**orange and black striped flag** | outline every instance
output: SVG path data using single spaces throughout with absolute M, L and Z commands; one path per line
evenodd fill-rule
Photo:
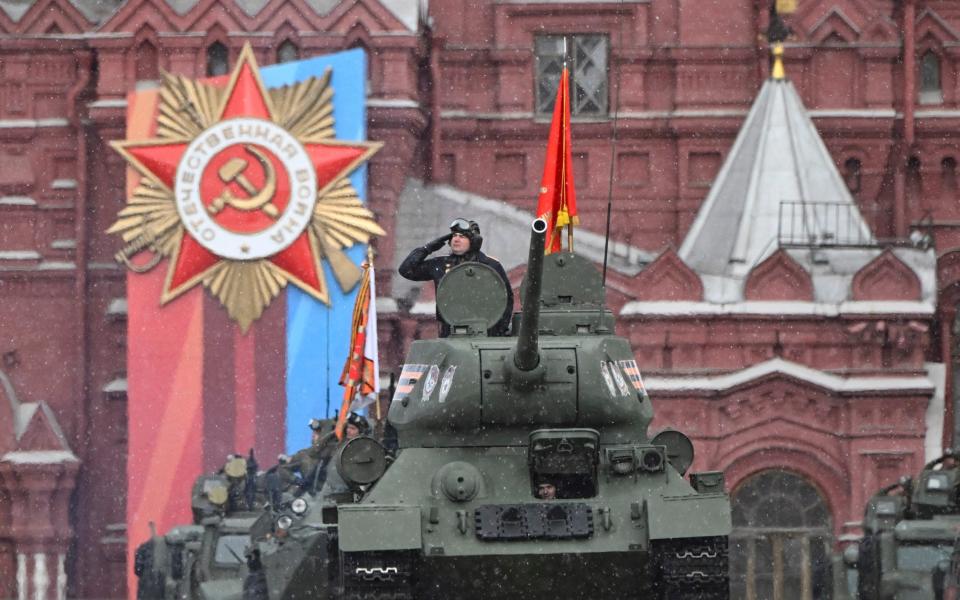
M 340 378 L 340 385 L 344 386 L 344 397 L 338 416 L 336 432 L 339 439 L 343 439 L 343 430 L 349 412 L 363 407 L 377 400 L 379 389 L 379 376 L 375 280 L 372 257 L 369 253 L 365 263 L 360 286 L 355 303 L 352 320 L 350 350 Z

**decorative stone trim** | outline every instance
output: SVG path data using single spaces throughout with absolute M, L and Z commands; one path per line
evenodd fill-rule
M 703 301 L 704 290 L 700 276 L 687 266 L 673 248 L 668 248 L 659 255 L 656 259 L 634 278 L 633 286 L 633 294 L 636 299 L 642 301 Z
M 749 301 L 812 301 L 814 293 L 812 280 L 808 272 L 800 265 L 784 250 L 780 249 L 754 268 L 749 274 L 744 287 L 744 298 Z
M 920 300 L 922 296 L 922 290 L 920 281 L 916 273 L 895 255 L 892 250 L 888 249 L 866 265 L 854 276 L 851 286 L 853 300 L 890 300 L 911 301 Z

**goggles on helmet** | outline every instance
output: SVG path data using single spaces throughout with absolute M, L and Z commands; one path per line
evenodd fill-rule
M 362 432 L 366 432 L 369 428 L 369 424 L 367 420 L 362 416 L 356 413 L 351 411 L 348 416 L 347 420 L 347 424 L 352 425 L 356 427 Z
M 470 223 L 468 220 L 461 218 L 457 218 L 451 222 L 450 227 L 451 231 L 458 233 L 466 233 L 470 231 L 471 227 Z

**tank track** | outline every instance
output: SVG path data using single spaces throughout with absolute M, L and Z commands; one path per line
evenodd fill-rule
M 654 571 L 654 584 L 655 598 L 665 600 L 729 600 L 728 541 L 726 537 L 710 537 L 655 541 L 651 545 L 651 566 Z
M 379 556 L 375 553 L 361 553 L 361 557 L 353 556 L 349 553 L 341 553 L 342 588 L 341 599 L 346 600 L 413 600 L 413 556 L 398 556 L 391 552 L 389 556 Z

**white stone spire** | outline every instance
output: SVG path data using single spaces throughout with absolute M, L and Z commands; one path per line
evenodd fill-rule
M 747 117 L 729 154 L 679 251 L 680 257 L 702 276 L 740 279 L 777 249 L 783 232 L 790 232 L 816 245 L 828 245 L 843 236 L 855 238 L 863 245 L 872 244 L 874 239 L 791 82 L 785 79 L 770 78 L 763 86 Z

